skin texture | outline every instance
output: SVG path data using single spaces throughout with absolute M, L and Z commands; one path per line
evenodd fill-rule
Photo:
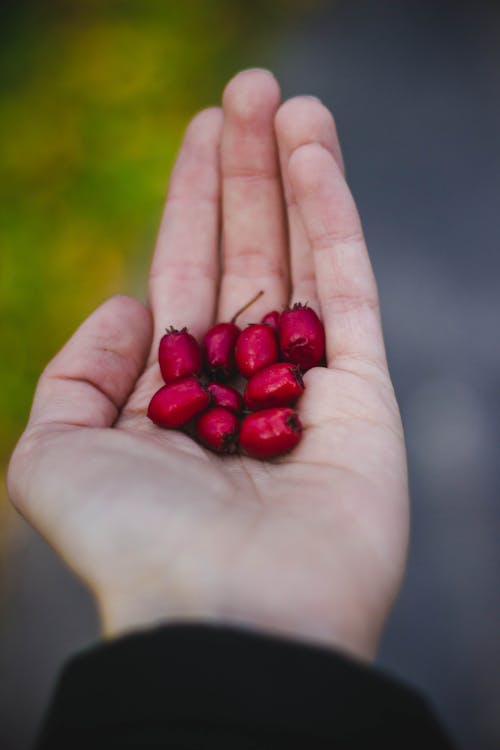
M 376 287 L 357 211 L 345 181 L 333 117 L 317 99 L 302 96 L 280 104 L 280 88 L 270 72 L 256 70 L 240 72 L 225 88 L 222 107 L 200 112 L 189 125 L 173 173 L 151 269 L 148 308 L 128 297 L 113 297 L 92 313 L 40 377 L 29 422 L 11 460 L 8 482 L 12 502 L 94 592 L 107 637 L 159 622 L 201 620 L 236 624 L 331 646 L 368 660 L 373 659 L 384 622 L 401 582 L 407 546 L 408 522 L 407 471 L 402 427 L 384 353 Z M 304 437 L 291 454 L 267 463 L 241 457 L 217 457 L 182 433 L 160 430 L 144 416 L 151 396 L 163 384 L 156 359 L 159 341 L 167 326 L 187 327 L 199 339 L 216 320 L 227 320 L 255 288 L 265 293 L 238 322 L 242 326 L 283 305 L 306 299 L 320 313 L 326 329 L 327 368 L 312 368 L 305 376 L 306 389 L 299 405 Z M 219 268 L 218 247 L 222 237 L 223 257 Z

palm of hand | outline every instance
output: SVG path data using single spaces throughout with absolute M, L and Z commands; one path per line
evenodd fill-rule
M 148 400 L 161 381 L 154 354 L 168 311 L 153 303 L 155 328 L 149 366 L 139 375 L 152 334 L 148 314 L 140 304 L 126 298 L 113 299 L 91 317 L 41 381 L 31 420 L 11 467 L 11 488 L 14 500 L 97 595 L 106 628 L 110 633 L 160 620 L 192 618 L 245 624 L 340 646 L 362 657 L 371 656 L 401 577 L 406 546 L 407 498 L 404 446 L 399 414 L 383 356 L 372 354 L 380 339 L 372 297 L 361 297 L 370 280 L 361 279 L 361 291 L 322 295 L 318 275 L 316 286 L 332 349 L 330 314 L 351 341 L 356 338 L 358 317 L 369 339 L 366 350 L 329 353 L 330 368 L 315 368 L 306 374 L 306 390 L 298 406 L 305 429 L 303 440 L 291 454 L 271 463 L 243 457 L 218 457 L 204 450 L 184 434 L 159 430 L 144 417 Z M 359 255 L 360 236 L 348 225 L 336 249 L 347 267 L 352 252 L 346 240 L 352 241 Z M 307 213 L 307 173 L 303 180 L 302 205 L 299 163 L 294 186 L 306 226 L 314 221 Z M 262 313 L 282 301 L 273 290 L 272 274 L 264 271 L 257 283 L 264 288 L 267 274 L 272 304 L 264 297 Z M 222 317 L 237 306 L 225 289 L 223 278 L 218 307 Z M 66 393 L 57 392 L 63 419 L 51 395 L 62 385 L 71 400 L 71 412 L 66 415 Z M 190 327 L 198 334 L 211 323 L 193 315 Z M 281 149 L 286 149 L 287 118 L 282 114 L 283 126 Z M 254 72 L 254 87 L 270 85 Z M 111 352 L 110 339 L 121 336 L 119 347 Z M 186 179 L 179 167 L 171 185 Z M 328 257 L 320 239 L 316 254 Z M 99 356 L 89 356 L 83 366 L 86 346 Z M 183 325 L 182 311 L 178 309 L 176 324 Z M 181 283 L 173 278 L 182 303 Z M 240 301 L 250 293 L 248 280 Z M 78 346 L 78 357 L 67 367 Z M 53 412 L 46 417 L 49 401 Z

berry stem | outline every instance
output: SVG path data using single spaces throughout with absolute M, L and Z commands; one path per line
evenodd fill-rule
M 261 290 L 253 297 L 242 307 L 234 314 L 230 321 L 234 325 L 239 316 L 244 312 L 260 298 L 265 293 Z

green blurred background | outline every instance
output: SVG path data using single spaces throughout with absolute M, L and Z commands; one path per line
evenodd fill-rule
M 170 2 L 159 0 L 53 0 L 2 5 L 0 29 L 0 295 L 1 317 L 0 403 L 0 463 L 2 473 L 11 450 L 25 422 L 36 381 L 42 367 L 88 313 L 107 296 L 119 291 L 144 297 L 146 273 L 165 194 L 170 169 L 184 128 L 195 111 L 218 102 L 226 80 L 244 65 L 271 65 L 288 26 L 318 3 L 307 0 L 255 0 L 251 3 L 230 0 Z M 0 501 L 5 512 L 5 494 Z

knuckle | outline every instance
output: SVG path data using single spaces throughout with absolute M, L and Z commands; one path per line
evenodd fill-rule
M 242 245 L 233 249 L 231 253 L 226 255 L 225 264 L 225 275 L 253 278 L 270 276 L 282 278 L 286 276 L 284 265 L 279 263 L 260 248 L 250 245 Z
M 338 314 L 354 312 L 358 312 L 363 310 L 374 311 L 378 311 L 379 307 L 378 298 L 368 293 L 354 293 L 344 294 L 333 293 L 327 297 L 327 303 L 334 314 Z
M 361 228 L 357 227 L 350 229 L 338 227 L 312 235 L 310 239 L 314 250 L 319 251 L 327 251 L 340 244 L 345 245 L 352 245 L 364 243 L 364 236 Z

